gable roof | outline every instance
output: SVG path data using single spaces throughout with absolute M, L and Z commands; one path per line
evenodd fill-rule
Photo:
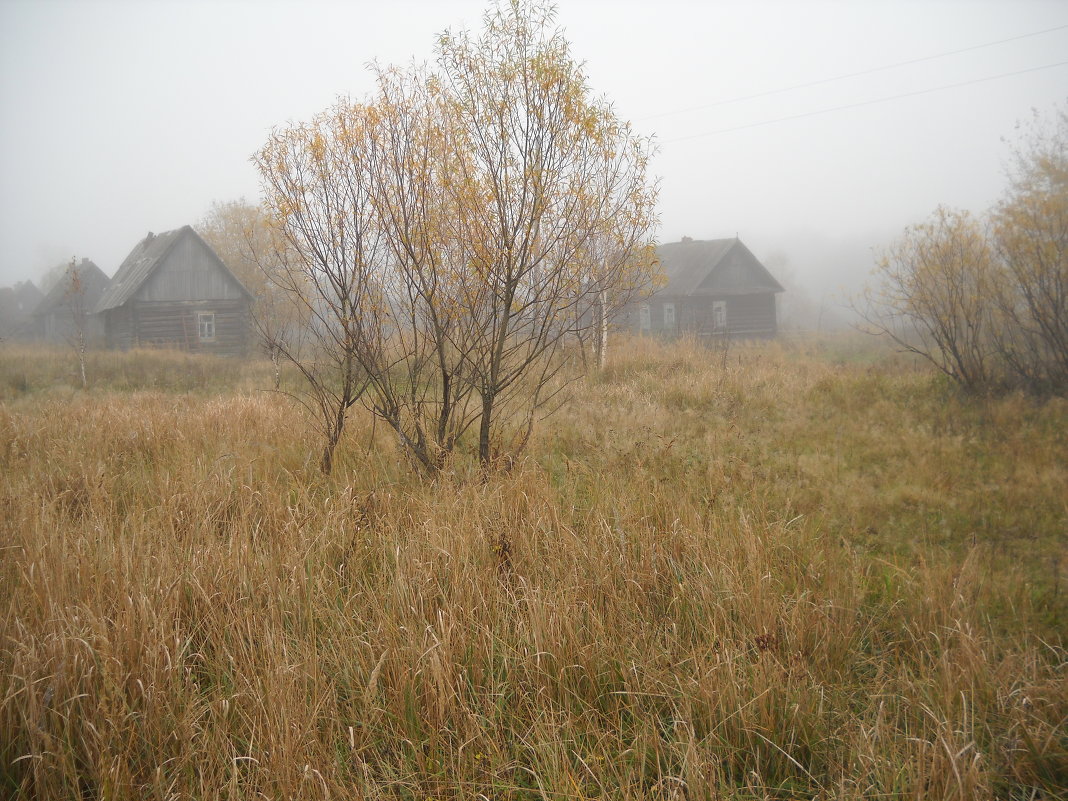
M 159 234 L 150 233 L 135 246 L 120 266 L 107 289 L 94 310 L 98 313 L 123 305 L 134 295 L 147 279 L 163 261 L 178 241 L 187 236 L 192 236 L 210 253 L 220 270 L 230 277 L 245 295 L 251 298 L 251 294 L 241 281 L 230 271 L 213 250 L 189 225 Z
M 698 241 L 686 238 L 679 242 L 660 245 L 656 251 L 669 283 L 659 292 L 669 295 L 737 295 L 754 293 L 783 292 L 783 287 L 737 238 Z M 734 258 L 728 258 L 733 252 Z
M 55 283 L 37 305 L 33 313 L 36 317 L 50 313 L 68 300 L 72 282 L 72 269 L 76 271 L 81 282 L 85 313 L 91 313 L 98 300 L 105 291 L 109 283 L 109 278 L 95 263 L 86 258 L 82 258 L 81 262 L 67 268 L 60 280 Z
M 14 299 L 17 306 L 20 311 L 25 314 L 30 314 L 36 309 L 44 298 L 44 294 L 32 281 L 28 280 L 16 284 L 12 289 Z

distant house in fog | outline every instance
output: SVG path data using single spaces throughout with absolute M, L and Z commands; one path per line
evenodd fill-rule
M 245 353 L 251 344 L 251 294 L 202 238 L 189 225 L 160 234 L 149 234 L 128 254 L 95 308 L 102 319 L 108 347 L 125 349 L 136 346 L 162 346 L 194 351 L 233 355 Z
M 62 276 L 43 298 L 33 313 L 34 338 L 57 344 L 66 342 L 83 333 L 88 342 L 99 342 L 104 334 L 100 320 L 92 313 L 109 283 L 107 275 L 91 260 L 84 258 L 80 262 L 70 264 Z
M 19 282 L 13 287 L 0 287 L 0 339 L 28 339 L 33 337 L 32 315 L 44 297 L 43 293 L 31 281 Z
M 697 241 L 685 236 L 682 241 L 658 246 L 657 253 L 668 282 L 652 296 L 627 308 L 624 319 L 626 327 L 636 332 L 670 336 L 692 334 L 702 337 L 721 336 L 743 338 L 769 337 L 776 335 L 778 328 L 775 296 L 785 290 L 744 244 L 737 238 Z

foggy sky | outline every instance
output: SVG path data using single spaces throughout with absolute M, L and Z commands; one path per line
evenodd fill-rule
M 1033 70 L 1068 60 L 1068 27 L 987 47 L 980 45 L 1068 25 L 1068 2 L 721 2 L 561 0 L 558 20 L 587 68 L 591 88 L 660 145 L 652 170 L 661 177 L 660 240 L 740 236 L 760 258 L 774 252 L 801 279 L 855 285 L 870 268 L 870 252 L 942 203 L 982 212 L 1001 194 L 1014 124 L 1036 108 L 1048 112 L 1068 98 L 1068 65 Z M 479 28 L 484 0 L 425 2 L 221 2 L 0 0 L 0 286 L 39 276 L 50 266 L 73 256 L 91 258 L 110 275 L 142 236 L 196 222 L 215 201 L 259 198 L 259 184 L 248 157 L 266 141 L 272 127 L 309 118 L 342 95 L 362 98 L 374 89 L 366 63 L 401 64 L 432 59 L 435 34 L 447 28 Z M 972 50 L 840 80 L 829 79 L 967 48 Z

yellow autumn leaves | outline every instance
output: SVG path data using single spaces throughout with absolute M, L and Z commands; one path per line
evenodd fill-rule
M 367 406 L 395 429 L 418 463 L 435 470 L 468 432 L 477 432 L 477 456 L 486 465 L 524 438 L 552 383 L 566 377 L 569 352 L 593 326 L 602 327 L 631 297 L 652 287 L 658 274 L 651 243 L 657 191 L 647 172 L 650 145 L 616 117 L 607 103 L 594 99 L 568 43 L 553 26 L 550 5 L 514 2 L 490 8 L 481 37 L 465 32 L 443 34 L 438 41 L 438 70 L 377 68 L 378 93 L 365 104 L 343 100 L 311 121 L 279 130 L 253 159 L 261 174 L 266 206 L 295 257 L 292 268 L 303 278 L 290 284 L 312 288 L 318 360 L 364 376 Z

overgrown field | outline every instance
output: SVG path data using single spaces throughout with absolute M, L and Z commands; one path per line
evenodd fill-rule
M 316 433 L 294 401 L 269 391 L 271 368 L 161 353 L 93 354 L 88 392 L 76 390 L 72 355 L 3 348 L 0 360 L 0 797 L 53 799 L 960 799 L 1068 799 L 1068 603 L 1068 401 L 965 398 L 916 363 L 843 340 L 736 347 L 725 354 L 689 344 L 620 343 L 606 371 L 575 387 L 571 402 L 539 426 L 529 450 L 511 469 L 483 477 L 465 461 L 432 481 L 411 469 L 383 427 L 356 413 L 332 477 L 319 475 Z

